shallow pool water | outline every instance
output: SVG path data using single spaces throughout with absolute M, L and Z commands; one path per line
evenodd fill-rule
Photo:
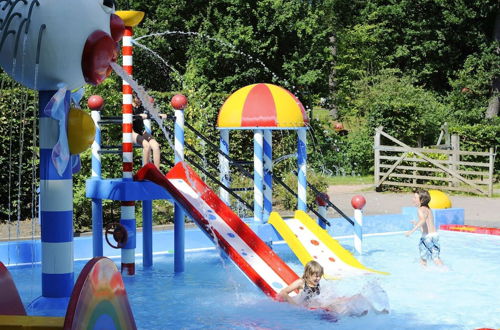
M 424 269 L 418 262 L 418 235 L 408 238 L 401 234 L 366 237 L 364 241 L 365 254 L 359 260 L 368 267 L 389 272 L 388 276 L 372 275 L 329 282 L 322 280 L 322 291 L 344 295 L 363 293 L 363 286 L 375 282 L 385 289 L 389 298 L 391 312 L 387 315 L 370 314 L 360 318 L 346 317 L 334 322 L 323 313 L 276 302 L 268 298 L 256 287 L 228 260 L 221 258 L 216 250 L 186 254 L 186 272 L 178 275 L 173 274 L 173 254 L 155 256 L 154 268 L 143 270 L 141 264 L 137 264 L 137 276 L 124 278 L 131 305 L 139 329 L 331 329 L 471 329 L 485 327 L 500 328 L 500 237 L 446 232 L 441 231 L 442 258 L 448 271 L 432 265 Z M 39 295 L 40 266 L 10 268 L 24 302 L 28 303 Z M 303 267 L 285 244 L 278 244 L 273 247 L 300 276 Z M 345 247 L 352 250 L 352 240 L 340 240 Z M 85 262 L 77 262 L 74 271 L 79 272 Z

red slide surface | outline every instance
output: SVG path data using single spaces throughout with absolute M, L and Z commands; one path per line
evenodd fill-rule
M 234 263 L 242 270 L 244 274 L 266 294 L 276 299 L 280 290 L 299 278 L 295 272 L 265 243 L 255 234 L 253 230 L 236 215 L 199 177 L 185 162 L 179 162 L 165 176 L 152 164 L 148 164 L 138 171 L 134 180 L 149 180 L 165 188 L 207 235 L 224 250 Z

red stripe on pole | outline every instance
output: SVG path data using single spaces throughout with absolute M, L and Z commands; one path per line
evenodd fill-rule
M 131 66 L 126 66 L 124 65 L 123 67 L 124 71 L 130 75 L 132 75 L 133 71 L 133 67 Z
M 133 94 L 133 90 L 131 86 L 129 85 L 122 85 L 122 93 L 125 94 Z
M 125 133 L 132 133 L 132 128 L 133 128 L 132 124 L 128 124 L 127 122 L 127 124 L 123 123 L 122 126 L 122 132 Z
M 135 273 L 135 263 L 122 263 L 121 266 L 121 273 L 127 272 L 125 273 L 128 275 L 134 275 Z
M 122 146 L 122 151 L 125 152 L 132 152 L 133 150 L 133 144 L 131 143 L 123 143 Z
M 125 172 L 132 172 L 133 170 L 133 164 L 130 162 L 124 162 L 123 164 L 122 171 Z
M 266 127 L 273 126 L 277 126 L 276 119 L 276 108 L 273 96 L 268 87 L 264 84 L 258 84 L 249 91 L 244 104 L 242 115 L 242 126 L 252 127 L 255 126 L 262 126 Z
M 131 46 L 122 46 L 122 55 L 124 56 L 128 56 L 126 55 L 132 56 L 133 54 L 133 47 Z
M 133 108 L 132 104 L 123 104 L 122 107 L 122 113 L 125 114 L 133 114 Z
M 125 27 L 124 36 L 133 36 L 133 28 L 131 27 Z
M 121 204 L 121 206 L 135 206 L 135 201 L 122 201 Z

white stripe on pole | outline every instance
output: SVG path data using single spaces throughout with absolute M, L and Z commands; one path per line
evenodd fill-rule
M 42 273 L 47 274 L 62 274 L 69 273 L 73 272 L 73 264 L 74 256 L 73 241 L 69 241 L 67 242 L 52 243 L 50 242 L 41 242 L 42 252 Z
M 355 249 L 360 256 L 362 253 L 362 242 L 363 238 L 362 229 L 362 210 L 358 209 L 354 209 L 354 223 L 355 221 L 354 230 L 354 234 L 355 232 L 354 239 L 354 243 Z

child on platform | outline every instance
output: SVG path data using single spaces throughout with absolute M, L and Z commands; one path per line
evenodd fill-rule
M 427 260 L 433 260 L 436 265 L 443 266 L 443 263 L 439 256 L 440 252 L 439 235 L 435 228 L 434 220 L 432 212 L 428 205 L 430 201 L 430 195 L 428 191 L 419 189 L 414 192 L 413 203 L 417 206 L 418 220 L 417 222 L 412 222 L 414 225 L 413 229 L 406 232 L 406 236 L 410 236 L 415 231 L 421 227 L 422 235 L 420 239 L 419 247 L 421 264 L 426 267 L 427 263 Z
M 322 303 L 320 295 L 320 281 L 323 274 L 323 267 L 316 261 L 312 260 L 305 265 L 303 277 L 295 281 L 290 285 L 279 292 L 279 296 L 285 301 L 293 304 L 300 305 L 313 309 L 320 309 L 338 316 L 361 316 L 366 314 L 371 310 L 377 313 L 388 313 L 387 297 L 384 291 L 379 287 L 370 289 L 374 292 L 377 288 L 379 292 L 374 294 L 379 295 L 379 303 L 373 305 L 367 298 L 361 294 L 357 294 L 349 297 L 337 297 L 332 302 Z M 300 291 L 296 297 L 291 297 L 289 294 L 296 290 Z

